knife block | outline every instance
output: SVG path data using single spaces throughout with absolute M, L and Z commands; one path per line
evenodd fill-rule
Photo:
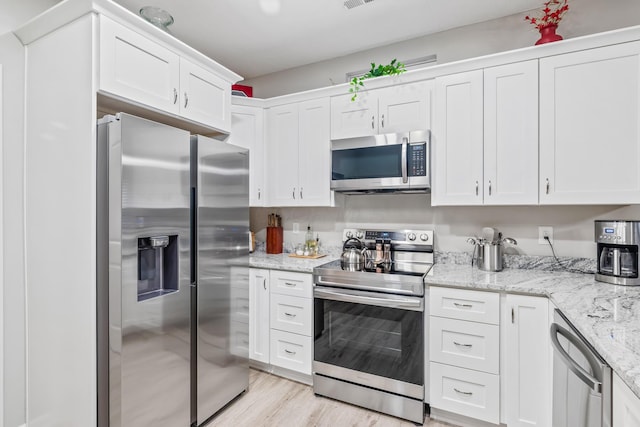
M 279 254 L 283 252 L 283 227 L 267 227 L 266 248 L 266 254 Z

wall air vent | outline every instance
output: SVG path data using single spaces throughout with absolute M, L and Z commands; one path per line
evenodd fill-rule
M 344 3 L 344 7 L 347 9 L 351 9 L 358 6 L 373 2 L 373 0 L 345 0 Z

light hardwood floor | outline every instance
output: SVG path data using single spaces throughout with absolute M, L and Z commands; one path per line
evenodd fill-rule
M 249 390 L 221 411 L 206 427 L 309 427 L 313 426 L 322 427 L 363 427 L 367 426 L 386 427 L 415 427 L 414 423 L 330 399 L 313 395 L 312 387 L 251 368 Z M 447 427 L 447 424 L 426 420 L 424 426 L 433 427 Z

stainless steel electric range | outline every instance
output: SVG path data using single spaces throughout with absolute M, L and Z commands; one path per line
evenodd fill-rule
M 343 242 L 352 243 L 355 237 L 364 244 L 366 261 L 359 271 L 338 260 L 314 268 L 314 349 L 313 372 L 314 393 L 333 398 L 420 423 L 424 421 L 425 371 L 425 301 L 424 278 L 433 266 L 433 230 L 401 230 L 397 231 L 346 229 L 343 234 Z

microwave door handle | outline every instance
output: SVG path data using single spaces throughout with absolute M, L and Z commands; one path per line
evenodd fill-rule
M 550 330 L 551 340 L 553 346 L 565 364 L 577 377 L 594 391 L 598 393 L 602 393 L 602 383 L 574 361 L 559 343 L 557 335 L 560 334 L 570 342 L 582 353 L 592 366 L 593 370 L 593 363 L 591 352 L 579 339 L 562 327 L 554 323 L 553 323 Z
M 402 140 L 401 159 L 402 180 L 403 184 L 408 182 L 407 161 L 407 152 L 408 138 L 403 136 Z

